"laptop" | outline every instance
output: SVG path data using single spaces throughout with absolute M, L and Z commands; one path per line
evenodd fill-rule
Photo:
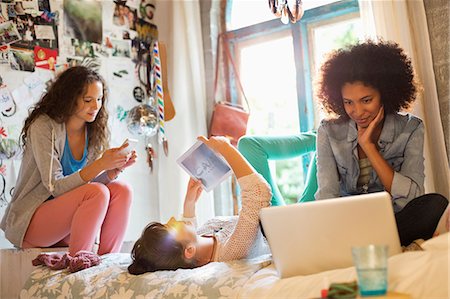
M 283 206 L 263 208 L 260 215 L 263 228 L 271 250 L 274 263 L 280 277 L 284 278 L 299 275 L 307 275 L 329 270 L 353 266 L 351 251 L 351 246 L 362 246 L 372 244 L 383 244 L 389 246 L 389 256 L 401 253 L 401 247 L 392 206 L 390 193 L 384 192 L 377 192 L 368 194 L 308 202 Z

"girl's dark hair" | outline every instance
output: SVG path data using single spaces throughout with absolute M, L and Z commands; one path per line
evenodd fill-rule
M 189 261 L 184 258 L 184 244 L 177 241 L 167 227 L 160 223 L 156 222 L 151 222 L 144 230 L 141 236 L 134 245 L 131 254 L 133 262 L 128 268 L 129 273 L 136 275 L 161 270 L 175 270 L 181 268 L 188 269 L 196 267 L 195 261 Z
M 364 42 L 331 52 L 322 66 L 318 75 L 316 90 L 316 95 L 321 106 L 329 118 L 349 119 L 345 111 L 341 91 L 342 87 L 347 83 L 353 83 L 359 81 L 365 85 L 377 89 L 380 93 L 382 103 L 387 114 L 397 112 L 408 109 L 415 100 L 418 89 L 418 85 L 414 79 L 414 72 L 411 61 L 397 43 L 393 42 L 386 42 L 381 40 L 377 42 L 369 40 Z
M 92 70 L 83 66 L 76 66 L 68 69 L 61 73 L 52 84 L 49 89 L 36 104 L 35 106 L 30 109 L 30 114 L 26 119 L 21 134 L 21 142 L 23 147 L 26 146 L 28 130 L 32 123 L 41 115 L 45 114 L 57 122 L 62 123 L 68 120 L 75 112 L 77 100 L 87 92 L 88 85 L 97 82 L 101 82 L 103 87 L 102 107 L 98 113 L 95 120 L 91 123 L 87 123 L 89 143 L 89 147 L 94 151 L 94 157 L 98 157 L 102 152 L 108 148 L 109 135 L 108 122 L 108 113 L 105 106 L 107 101 L 108 95 L 105 81 L 99 74 Z

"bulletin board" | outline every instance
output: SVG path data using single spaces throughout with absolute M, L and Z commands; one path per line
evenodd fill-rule
M 111 145 L 118 145 L 130 135 L 126 122 L 127 113 L 138 105 L 148 102 L 152 92 L 151 70 L 153 46 L 158 37 L 158 29 L 153 20 L 156 9 L 155 0 L 58 0 L 0 0 L 0 208 L 5 207 L 13 190 L 21 155 L 21 151 L 18 141 L 23 124 L 29 110 L 40 98 L 56 75 L 68 67 L 76 65 L 82 65 L 95 69 L 105 78 L 109 92 L 109 102 L 107 106 L 110 115 Z

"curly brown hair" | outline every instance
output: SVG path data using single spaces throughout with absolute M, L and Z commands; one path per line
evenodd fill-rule
M 322 110 L 326 113 L 327 117 L 344 120 L 349 118 L 345 111 L 341 91 L 342 87 L 347 83 L 361 82 L 365 85 L 377 89 L 380 93 L 382 103 L 387 114 L 394 113 L 410 108 L 411 104 L 415 101 L 419 86 L 414 77 L 414 72 L 410 58 L 404 52 L 397 43 L 380 40 L 377 42 L 370 40 L 358 44 L 331 52 L 321 67 L 318 76 L 316 87 L 316 95 Z
M 63 72 L 58 76 L 49 89 L 41 98 L 34 107 L 30 108 L 30 112 L 24 123 L 24 126 L 21 133 L 21 143 L 22 147 L 26 146 L 28 130 L 34 121 L 41 115 L 45 114 L 57 122 L 60 123 L 66 122 L 75 112 L 77 100 L 87 92 L 88 85 L 95 82 L 101 82 L 103 87 L 102 107 L 93 122 L 87 123 L 88 133 L 89 147 L 94 153 L 94 157 L 98 157 L 102 152 L 108 148 L 110 134 L 108 126 L 108 113 L 105 106 L 108 96 L 105 80 L 97 73 L 93 70 L 83 66 L 76 66 L 68 69 Z

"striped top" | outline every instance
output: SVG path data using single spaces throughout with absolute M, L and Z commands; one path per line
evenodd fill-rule
M 364 158 L 358 160 L 360 170 L 360 174 L 358 178 L 357 185 L 358 187 L 367 186 L 370 180 L 372 170 L 372 166 L 368 158 Z

